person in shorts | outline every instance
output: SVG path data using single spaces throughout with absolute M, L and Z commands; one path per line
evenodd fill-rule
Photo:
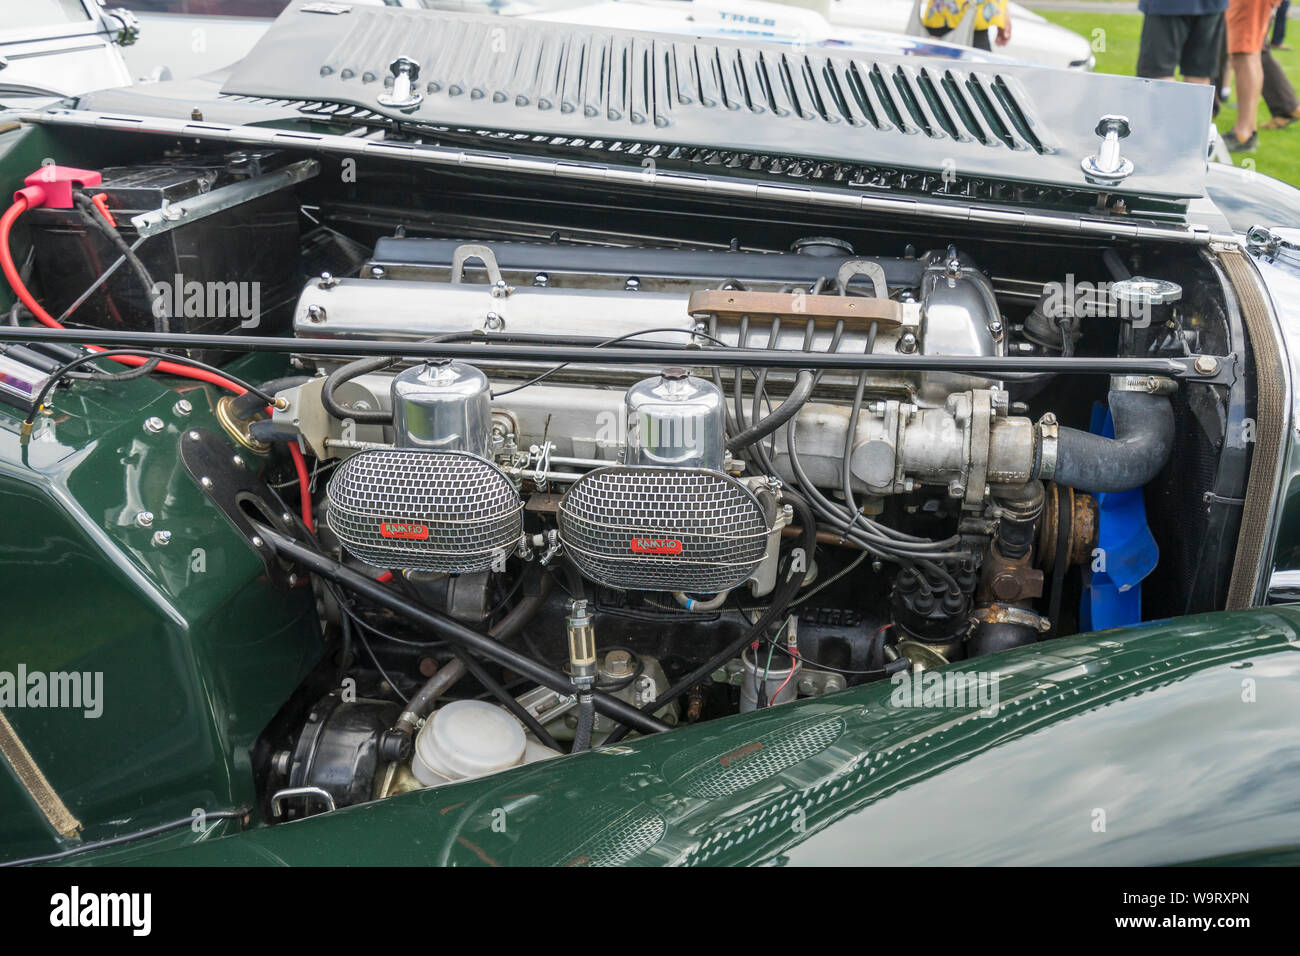
M 1238 108 L 1236 123 L 1231 131 L 1224 137 L 1230 152 L 1247 152 L 1256 149 L 1258 144 L 1257 128 L 1259 100 L 1263 91 L 1264 73 L 1261 52 L 1267 41 L 1277 0 L 1230 0 L 1225 18 L 1227 36 L 1227 49 L 1236 81 Z
M 1174 80 L 1179 72 L 1185 82 L 1207 84 L 1218 74 L 1220 53 L 1224 32 L 1224 15 L 1230 0 L 1140 0 L 1139 9 L 1144 15 L 1137 66 L 1137 75 L 1145 78 Z

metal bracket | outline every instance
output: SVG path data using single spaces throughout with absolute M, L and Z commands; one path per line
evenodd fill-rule
M 1178 384 L 1172 379 L 1160 376 L 1122 375 L 1111 376 L 1109 387 L 1111 391 L 1127 391 L 1158 395 L 1168 395 L 1177 392 Z
M 1170 361 L 1182 367 L 1182 371 L 1174 374 L 1177 378 L 1189 381 L 1211 384 L 1233 385 L 1237 379 L 1238 357 L 1234 352 L 1224 356 L 1200 355 L 1170 357 Z
M 191 429 L 182 433 L 179 444 L 179 459 L 202 490 L 230 521 L 262 561 L 271 582 L 279 587 L 292 587 L 296 582 L 296 576 L 284 567 L 271 544 L 258 535 L 253 523 L 254 518 L 298 540 L 309 540 L 309 532 L 300 519 L 241 457 L 241 450 L 234 449 L 220 433 L 204 429 Z
M 296 162 L 276 171 L 218 188 L 132 217 L 130 222 L 141 238 L 160 234 L 226 210 L 316 176 L 320 170 L 320 163 L 312 158 Z
M 451 268 L 451 284 L 464 284 L 464 268 L 467 262 L 474 260 L 481 262 L 488 274 L 489 282 L 493 289 L 508 288 L 494 253 L 488 245 L 468 243 L 459 246 L 454 250 Z
M 856 275 L 864 275 L 870 278 L 873 284 L 875 297 L 879 299 L 889 299 L 887 279 L 882 266 L 877 262 L 866 260 L 851 260 L 843 263 L 838 272 L 837 279 L 843 289 L 847 290 L 850 280 Z

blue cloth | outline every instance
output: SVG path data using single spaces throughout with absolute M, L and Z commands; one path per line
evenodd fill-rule
M 1143 14 L 1160 15 L 1201 15 L 1227 12 L 1228 0 L 1139 0 L 1139 9 Z

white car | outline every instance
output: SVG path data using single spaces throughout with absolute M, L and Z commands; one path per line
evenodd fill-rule
M 128 83 L 132 80 L 118 45 L 131 43 L 136 34 L 135 16 L 126 11 L 108 11 L 96 0 L 8 0 L 0 17 L 0 104 L 32 107 L 39 100 L 51 100 Z
M 916 20 L 914 0 L 603 0 L 347 0 L 352 5 L 379 5 L 482 12 L 604 27 L 619 27 L 688 34 L 727 35 L 807 45 L 835 45 L 880 52 L 905 50 L 978 59 L 1010 58 L 1063 68 L 1090 69 L 1094 60 L 1087 40 L 1012 3 L 1013 35 L 1011 43 L 990 53 L 964 50 L 928 36 Z M 158 77 L 163 67 L 172 78 L 181 79 L 220 69 L 245 56 L 272 21 L 288 4 L 288 0 L 121 0 L 141 19 L 141 39 L 125 53 L 135 78 Z
M 1095 64 L 1095 56 L 1087 39 L 1072 31 L 1052 23 L 1038 14 L 1015 3 L 1009 3 L 1008 8 L 1012 24 L 1012 38 L 1005 47 L 994 46 L 994 50 L 1018 60 L 1062 68 L 1091 69 Z M 824 0 L 829 9 L 827 16 L 831 24 L 891 32 L 911 32 L 917 4 L 912 0 Z

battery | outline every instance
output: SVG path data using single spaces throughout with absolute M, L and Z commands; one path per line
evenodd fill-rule
M 129 262 L 123 264 L 69 317 L 68 325 L 114 330 L 285 335 L 303 279 L 299 258 L 298 201 L 290 188 L 259 196 L 148 238 L 135 252 L 152 280 L 152 295 Z M 226 153 L 167 157 L 145 164 L 102 169 L 103 184 L 86 191 L 93 197 L 101 194 L 123 240 L 130 246 L 138 238 L 130 217 L 280 169 L 290 158 L 277 151 L 239 151 Z M 45 309 L 57 318 L 120 257 L 120 252 L 100 231 L 88 226 L 77 209 L 36 208 L 25 217 L 31 229 L 36 272 Z M 195 357 L 218 362 L 231 354 L 208 351 Z

